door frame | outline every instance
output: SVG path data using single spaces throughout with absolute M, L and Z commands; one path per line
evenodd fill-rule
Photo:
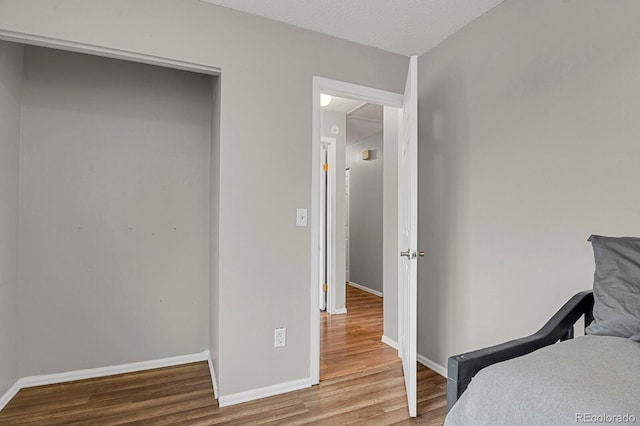
M 185 61 L 168 57 L 147 54 L 124 49 L 113 48 L 100 45 L 74 41 L 29 33 L 21 32 L 5 29 L 0 29 L 0 40 L 55 49 L 111 58 L 123 60 L 131 62 L 141 63 L 211 75 L 216 76 L 220 76 L 222 72 L 221 68 L 202 63 Z
M 191 62 L 165 56 L 153 55 L 125 49 L 114 48 L 101 45 L 75 41 L 27 32 L 21 32 L 5 29 L 0 29 L 0 40 L 26 45 L 43 47 L 47 48 L 121 60 L 136 63 L 148 64 L 166 68 L 188 71 L 220 78 L 222 74 L 222 68 L 199 62 Z M 214 398 L 219 399 L 218 383 L 212 358 L 218 354 L 210 353 L 210 348 L 205 351 L 208 358 L 208 364 L 213 387 Z M 213 101 L 213 110 L 219 121 L 221 112 L 220 108 L 221 86 L 216 88 L 215 81 L 212 89 Z M 212 133 L 211 140 L 212 145 L 216 136 Z
M 312 126 L 311 191 L 311 206 L 310 210 L 311 232 L 310 244 L 311 248 L 310 270 L 311 274 L 310 285 L 310 371 L 311 383 L 314 385 L 319 383 L 320 361 L 320 331 L 319 298 L 318 288 L 322 284 L 319 279 L 320 275 L 320 249 L 321 227 L 320 204 L 320 158 L 321 150 L 320 119 L 321 115 L 320 94 L 327 94 L 400 109 L 403 105 L 403 94 L 396 93 L 326 78 L 314 76 L 312 88 Z M 331 249 L 335 254 L 336 243 L 334 238 Z

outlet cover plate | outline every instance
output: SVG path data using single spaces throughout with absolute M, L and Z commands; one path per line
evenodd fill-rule
M 275 329 L 274 338 L 274 347 L 282 347 L 286 346 L 286 328 L 284 327 L 280 327 Z

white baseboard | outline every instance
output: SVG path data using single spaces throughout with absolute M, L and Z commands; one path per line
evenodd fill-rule
M 420 354 L 417 354 L 417 361 L 423 365 L 444 377 L 447 378 L 447 369 L 439 364 Z
M 398 350 L 398 343 L 395 341 L 384 335 L 383 335 L 381 339 L 382 342 L 396 350 Z
M 224 396 L 220 396 L 218 401 L 220 407 L 224 407 L 258 399 L 298 390 L 311 387 L 311 378 L 306 378 L 304 379 L 296 380 L 279 384 L 251 390 Z
M 60 373 L 30 376 L 20 378 L 0 399 L 0 411 L 11 400 L 20 389 L 37 386 L 61 383 L 72 381 L 94 378 L 140 371 L 173 366 L 203 361 L 208 361 L 210 355 L 208 349 L 203 352 L 160 359 L 97 368 L 71 371 Z
M 4 395 L 0 396 L 0 412 L 9 402 L 18 392 L 21 388 L 19 384 L 20 380 L 19 378 L 7 391 Z
M 337 308 L 339 309 L 335 309 L 334 312 L 331 313 L 332 315 L 345 314 L 347 313 L 347 309 L 345 308 Z
M 349 285 L 355 288 L 357 288 L 364 291 L 377 296 L 379 297 L 383 297 L 383 293 L 369 288 L 359 284 L 349 281 L 348 284 Z
M 200 353 L 184 355 L 160 359 L 103 367 L 51 374 L 24 377 L 19 380 L 22 388 L 52 384 L 60 383 L 126 373 L 166 367 L 202 361 L 207 361 L 209 351 L 206 350 Z
M 416 354 L 417 356 L 417 361 L 421 364 L 434 371 L 447 379 L 447 369 L 444 367 L 438 364 L 426 357 L 420 354 Z M 398 343 L 395 341 L 384 335 L 383 334 L 381 341 L 394 349 L 398 350 Z
M 212 383 L 213 384 L 214 398 L 217 399 L 219 394 L 218 391 L 218 385 L 215 373 L 215 371 L 210 351 L 207 351 L 207 360 L 210 372 Z

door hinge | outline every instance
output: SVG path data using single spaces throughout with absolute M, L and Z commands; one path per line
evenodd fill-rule
M 326 172 L 328 171 L 328 163 L 323 163 L 323 171 Z
M 326 292 L 328 291 L 328 287 L 327 283 L 323 283 L 323 291 Z

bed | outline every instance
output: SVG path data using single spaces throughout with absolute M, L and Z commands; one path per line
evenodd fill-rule
M 594 276 L 594 289 L 575 294 L 536 334 L 495 346 L 450 357 L 448 364 L 447 403 L 448 412 L 444 426 L 505 425 L 523 425 L 640 424 L 640 239 L 632 237 L 605 237 L 592 235 L 589 240 L 593 245 L 596 268 Z M 574 326 L 580 318 L 585 318 L 585 336 L 574 338 Z

